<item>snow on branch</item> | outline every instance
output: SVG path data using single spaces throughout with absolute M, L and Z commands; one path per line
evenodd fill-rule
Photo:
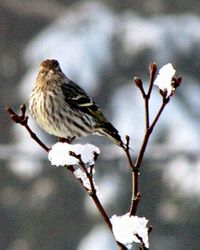
M 51 150 L 49 152 L 48 157 L 51 162 L 52 165 L 61 166 L 70 166 L 70 165 L 74 166 L 74 171 L 73 172 L 76 177 L 76 178 L 81 180 L 82 184 L 88 191 L 93 191 L 97 192 L 99 196 L 101 194 L 100 193 L 96 184 L 95 183 L 94 178 L 94 174 L 95 170 L 94 170 L 93 166 L 95 162 L 96 155 L 100 155 L 100 151 L 99 148 L 91 144 L 84 144 L 86 145 L 76 144 L 72 145 L 67 143 L 57 142 L 57 143 L 53 145 Z
M 171 63 L 169 63 L 165 65 L 160 69 L 158 74 L 154 82 L 154 85 L 157 85 L 160 90 L 165 93 L 166 93 L 166 98 L 172 95 L 173 95 L 174 92 L 176 88 L 173 83 L 173 78 L 175 75 L 176 70 L 173 67 Z
M 79 160 L 78 158 L 71 155 L 71 151 L 77 155 L 81 155 L 81 157 L 82 161 L 86 164 L 93 165 L 94 163 L 94 154 L 100 155 L 100 149 L 97 147 L 91 144 L 84 144 L 86 145 L 76 144 L 72 145 L 72 144 L 57 142 L 58 143 L 54 144 L 48 154 L 48 158 L 50 161 L 52 165 L 58 166 L 73 165 L 77 165 L 79 164 Z
M 148 229 L 147 225 L 148 221 L 145 217 L 131 216 L 128 212 L 127 214 L 120 216 L 113 215 L 111 218 L 112 227 L 114 236 L 115 236 L 116 240 L 125 245 L 128 249 L 132 249 L 132 244 L 133 242 L 143 244 L 147 249 L 149 248 Z

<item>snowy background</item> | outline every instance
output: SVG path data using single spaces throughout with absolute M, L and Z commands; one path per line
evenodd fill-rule
M 133 76 L 141 77 L 146 84 L 148 80 L 148 67 L 151 62 L 156 62 L 159 68 L 170 61 L 175 68 L 177 76 L 182 76 L 183 83 L 171 100 L 159 122 L 151 139 L 142 169 L 141 180 L 142 200 L 139 207 L 139 214 L 146 217 L 154 227 L 150 240 L 150 247 L 156 250 L 199 249 L 200 169 L 200 97 L 200 61 L 199 56 L 200 48 L 199 19 L 200 4 L 196 1 L 175 2 L 158 0 L 148 1 L 123 1 L 123 4 L 112 0 L 96 1 L 29 1 L 0 1 L 0 29 L 1 33 L 0 48 L 1 53 L 0 64 L 0 96 L 1 100 L 0 109 L 1 132 L 0 157 L 1 168 L 0 179 L 0 245 L 2 249 L 11 250 L 62 250 L 66 249 L 91 250 L 106 249 L 117 249 L 113 241 L 90 200 L 80 188 L 75 179 L 63 169 L 51 167 L 44 152 L 31 139 L 23 128 L 12 124 L 4 111 L 4 105 L 10 105 L 17 110 L 21 103 L 27 103 L 29 94 L 34 82 L 40 61 L 49 58 L 58 59 L 67 76 L 76 82 L 89 93 L 120 132 L 123 138 L 126 134 L 131 136 L 131 146 L 134 150 L 133 156 L 138 152 L 143 135 L 144 113 L 142 98 L 140 93 L 133 83 Z M 130 200 L 130 175 L 122 151 L 103 137 L 89 137 L 79 143 L 91 142 L 98 146 L 102 152 L 96 165 L 96 181 L 102 195 L 101 199 L 107 210 L 109 215 L 127 213 Z M 156 113 L 161 100 L 156 87 L 151 100 L 151 118 Z M 30 118 L 30 124 L 41 138 L 50 146 L 56 139 L 47 135 L 36 126 Z

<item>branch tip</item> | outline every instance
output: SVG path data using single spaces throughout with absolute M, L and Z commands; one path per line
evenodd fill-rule
M 25 127 L 28 132 L 33 139 L 47 152 L 49 152 L 50 149 L 43 143 L 31 129 L 28 125 L 28 121 L 29 117 L 27 116 L 26 115 L 26 106 L 27 105 L 23 104 L 20 106 L 21 114 L 19 115 L 12 110 L 11 108 L 6 106 L 5 108 L 6 112 L 8 112 L 12 121 L 21 125 Z
M 125 138 L 126 138 L 126 146 L 128 147 L 130 142 L 130 138 L 127 134 Z
M 149 69 L 150 74 L 151 73 L 155 73 L 157 70 L 157 66 L 155 62 L 154 62 L 150 64 Z
M 23 115 L 24 113 L 25 115 L 26 109 L 26 105 L 25 104 L 21 104 L 20 109 Z
M 143 87 L 143 83 L 141 79 L 137 77 L 134 77 L 134 80 L 135 84 L 140 90 L 144 98 L 145 98 L 146 94 Z
M 94 151 L 93 153 L 94 157 L 93 160 L 94 158 L 94 162 L 96 162 L 98 158 L 99 154 L 98 153 Z
M 137 87 L 141 88 L 143 85 L 143 83 L 141 79 L 137 77 L 134 77 L 134 81 Z
M 10 112 L 10 107 L 6 106 L 4 107 L 6 112 Z
M 175 89 L 180 86 L 181 82 L 182 82 L 182 78 L 180 77 L 175 78 L 177 77 L 173 77 L 171 84 L 174 89 L 175 87 Z
M 148 235 L 150 235 L 151 231 L 152 233 L 153 227 L 151 224 L 148 228 Z
M 6 106 L 5 107 L 5 111 L 9 113 L 11 115 L 16 115 L 16 114 L 10 107 Z

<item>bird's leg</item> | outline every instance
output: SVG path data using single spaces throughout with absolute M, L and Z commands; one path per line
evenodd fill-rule
M 58 137 L 58 141 L 64 143 L 65 142 L 69 144 L 73 143 L 72 142 L 75 138 L 75 136 L 73 137 L 62 138 L 64 137 Z

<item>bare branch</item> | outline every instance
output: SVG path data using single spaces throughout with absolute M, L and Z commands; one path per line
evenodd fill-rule
M 90 183 L 91 189 L 92 190 L 90 190 L 84 186 L 82 181 L 80 180 L 82 179 L 78 179 L 82 186 L 87 192 L 90 195 L 94 202 L 105 223 L 106 223 L 111 232 L 113 233 L 112 230 L 112 225 L 109 218 L 102 205 L 96 193 L 96 190 L 93 179 L 93 169 L 94 165 L 91 165 L 89 169 L 90 171 L 90 173 L 85 165 L 85 164 L 82 160 L 81 155 L 78 155 L 73 152 L 70 152 L 70 156 L 71 155 L 79 160 L 79 163 L 86 175 Z M 116 242 L 118 246 L 120 248 L 118 249 L 125 250 L 127 249 L 124 245 L 117 241 Z M 97 159 L 98 154 L 94 154 L 94 159 Z M 75 170 L 71 171 L 74 172 L 74 171 Z
M 47 152 L 49 152 L 50 149 L 45 145 L 31 129 L 28 124 L 28 120 L 29 118 L 30 117 L 26 116 L 26 108 L 25 104 L 20 105 L 21 115 L 17 115 L 10 107 L 6 107 L 5 109 L 7 113 L 8 112 L 12 121 L 21 125 L 25 127 L 28 132 L 33 140 L 34 140 Z
M 130 216 L 132 216 L 136 215 L 137 209 L 138 206 L 141 199 L 141 195 L 138 191 L 138 193 L 132 197 L 131 207 L 130 208 L 129 212 Z

